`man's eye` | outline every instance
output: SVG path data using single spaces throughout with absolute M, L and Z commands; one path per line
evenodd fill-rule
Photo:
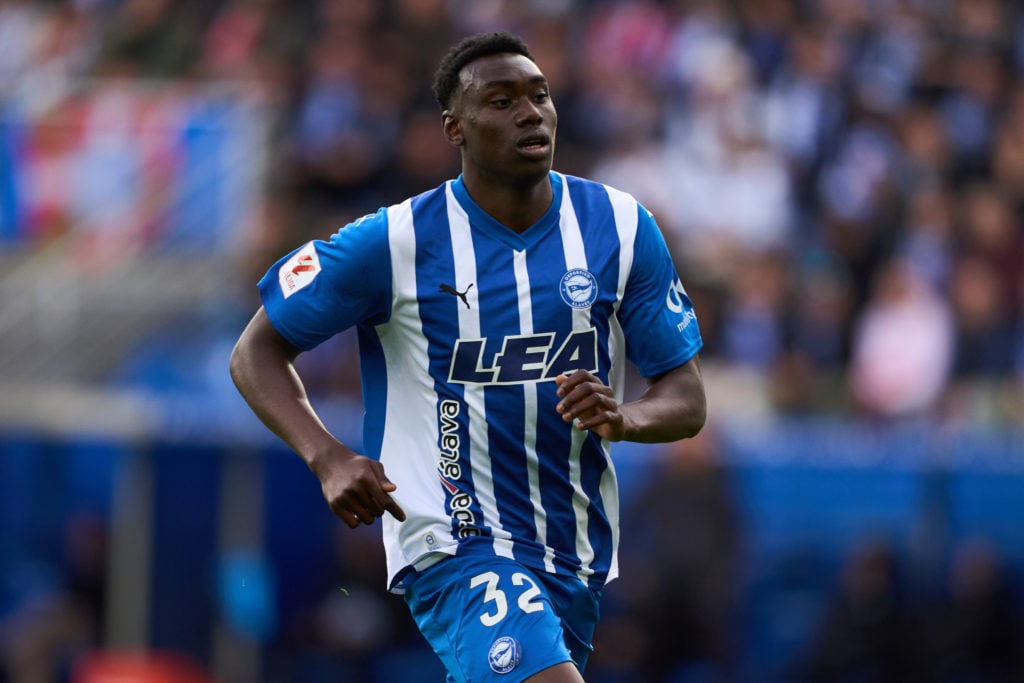
M 491 105 L 500 108 L 504 108 L 508 106 L 512 102 L 507 98 L 498 98 L 491 100 Z
M 550 97 L 549 93 L 545 92 L 539 92 L 534 97 L 535 101 L 542 103 L 548 101 Z

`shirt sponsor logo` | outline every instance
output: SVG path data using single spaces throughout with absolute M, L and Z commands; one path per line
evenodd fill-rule
M 438 473 L 442 485 L 450 496 L 448 503 L 450 512 L 458 537 L 462 538 L 481 535 L 477 527 L 475 516 L 472 510 L 473 499 L 468 493 L 461 491 L 455 482 L 461 478 L 461 442 L 457 418 L 461 411 L 461 405 L 457 400 L 445 399 L 438 406 L 440 427 Z
M 571 269 L 564 274 L 560 283 L 560 292 L 564 302 L 575 309 L 585 309 L 591 307 L 598 297 L 598 284 L 596 278 L 589 271 L 582 269 Z
M 517 639 L 504 635 L 493 642 L 488 653 L 488 662 L 493 672 L 500 674 L 506 674 L 514 670 L 520 662 L 522 655 L 522 647 Z
M 494 356 L 489 365 L 485 365 L 484 352 L 488 339 L 457 339 L 453 352 L 448 379 L 450 383 L 473 384 L 523 384 L 532 382 L 551 381 L 560 374 L 576 370 L 598 371 L 597 332 L 595 328 L 571 332 L 558 348 L 554 346 L 555 333 L 506 336 L 502 341 L 501 351 Z
M 674 278 L 669 287 L 666 297 L 666 307 L 671 311 L 675 313 L 682 313 L 684 305 L 683 298 L 687 295 L 681 282 L 678 278 Z
M 677 330 L 681 332 L 687 328 L 695 319 L 696 321 L 696 316 L 694 312 L 689 310 L 684 313 L 682 321 L 677 324 Z
M 459 402 L 450 399 L 442 400 L 439 406 L 440 435 L 439 444 L 439 457 L 438 468 L 443 482 L 450 493 L 454 494 L 458 489 L 447 480 L 459 480 L 461 477 L 459 424 L 456 419 L 461 411 Z
M 290 257 L 279 269 L 279 282 L 283 296 L 286 299 L 296 292 L 309 285 L 322 270 L 314 243 L 310 242 Z

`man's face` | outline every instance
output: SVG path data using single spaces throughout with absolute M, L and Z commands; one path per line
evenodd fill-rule
M 478 59 L 465 66 L 460 74 L 460 85 L 453 97 L 451 109 L 444 113 L 444 128 L 447 138 L 462 149 L 465 173 L 474 173 L 507 183 L 532 182 L 546 176 L 552 165 L 557 115 L 549 94 L 547 81 L 534 62 L 519 54 L 497 54 Z

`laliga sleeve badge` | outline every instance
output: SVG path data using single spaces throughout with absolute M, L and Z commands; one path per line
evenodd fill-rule
M 309 242 L 289 258 L 280 268 L 278 273 L 281 290 L 285 299 L 311 283 L 320 271 L 321 267 L 314 242 Z
M 522 654 L 522 647 L 517 639 L 507 636 L 503 636 L 493 642 L 488 653 L 488 662 L 492 670 L 498 674 L 506 674 L 514 670 L 520 662 Z

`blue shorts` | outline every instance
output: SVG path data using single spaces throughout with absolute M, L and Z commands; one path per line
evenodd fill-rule
M 560 576 L 534 571 L 513 560 L 497 556 L 469 555 L 448 558 L 407 579 L 405 599 L 418 626 L 447 669 L 449 683 L 472 683 L 497 679 L 508 673 L 510 681 L 519 681 L 562 662 L 572 661 L 582 673 L 592 648 L 591 642 L 599 616 L 600 591 L 590 589 L 575 577 Z

